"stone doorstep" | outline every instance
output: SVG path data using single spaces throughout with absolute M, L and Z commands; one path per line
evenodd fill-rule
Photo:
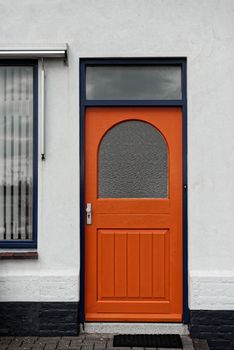
M 125 322 L 127 323 L 113 322 L 86 322 L 84 325 L 84 331 L 82 325 L 80 328 L 81 335 L 82 334 L 92 335 L 90 336 L 101 334 L 111 334 L 109 335 L 118 334 L 168 334 L 189 335 L 190 333 L 188 329 L 188 326 L 180 323 L 133 323 Z

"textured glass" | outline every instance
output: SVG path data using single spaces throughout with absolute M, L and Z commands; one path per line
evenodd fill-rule
M 93 100 L 155 100 L 182 99 L 181 86 L 181 66 L 174 66 L 156 65 L 154 66 L 87 66 L 86 71 L 86 98 Z
M 19 67 L 2 67 L 0 69 L 0 240 L 28 240 L 32 239 L 32 165 L 33 145 L 32 141 L 33 131 L 33 72 L 32 67 L 27 67 L 23 66 Z
M 99 150 L 98 171 L 98 189 L 100 198 L 164 198 L 168 196 L 168 152 L 167 145 L 163 137 L 159 131 L 151 125 L 145 122 L 131 120 L 118 124 L 108 131 L 101 142 Z

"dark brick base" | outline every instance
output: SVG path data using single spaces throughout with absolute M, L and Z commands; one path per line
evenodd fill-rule
M 200 310 L 194 310 L 190 312 L 190 323 L 189 327 L 190 329 L 191 335 L 195 338 L 207 339 L 211 350 L 229 350 L 234 349 L 234 311 L 222 311 Z
M 78 318 L 78 302 L 0 302 L 0 336 L 11 335 L 20 336 L 25 335 L 52 336 L 79 335 Z

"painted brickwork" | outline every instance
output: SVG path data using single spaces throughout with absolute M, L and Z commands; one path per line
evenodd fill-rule
M 134 0 L 66 1 L 0 0 L 1 47 L 22 43 L 30 48 L 33 43 L 67 42 L 69 46 L 68 67 L 60 60 L 45 60 L 46 80 L 46 162 L 38 161 L 38 249 L 39 259 L 1 261 L 0 284 L 0 329 L 2 334 L 20 332 L 24 334 L 40 333 L 46 334 L 47 330 L 62 332 L 78 332 L 74 324 L 78 314 L 75 310 L 79 297 L 80 252 L 79 207 L 79 57 L 187 57 L 188 95 L 188 199 L 189 305 L 191 312 L 191 331 L 195 336 L 208 337 L 213 348 L 225 350 L 233 346 L 233 311 L 198 311 L 202 310 L 234 310 L 234 256 L 233 252 L 234 240 L 233 230 L 234 222 L 234 182 L 229 180 L 234 171 L 233 151 L 234 147 L 234 97 L 234 4 L 233 0 L 189 0 L 185 1 L 157 0 Z M 61 302 L 75 308 L 64 314 L 49 308 L 45 302 Z M 22 301 L 30 302 L 22 306 Z
M 189 283 L 190 305 L 190 309 L 195 310 L 234 310 L 234 276 L 232 271 L 195 271 L 191 273 Z
M 78 335 L 78 303 L 74 302 L 68 303 L 53 302 L 53 303 L 45 302 L 41 303 L 19 302 L 4 302 L 0 304 L 0 335 L 18 335 L 16 336 L 31 335 L 49 336 L 57 335 Z
M 3 302 L 11 301 L 48 302 L 54 301 L 55 302 L 73 302 L 77 301 L 79 293 L 78 290 L 78 280 L 79 278 L 75 271 L 64 270 L 57 273 L 49 271 L 52 274 L 47 274 L 37 271 L 25 273 L 22 279 L 21 271 L 14 271 L 14 275 L 10 276 L 4 273 L 4 266 L 1 260 L 1 270 L 2 274 L 0 276 L 0 301 Z M 40 253 L 39 255 L 39 260 L 29 260 L 38 265 L 40 258 Z M 20 264 L 16 267 L 20 270 Z M 21 262 L 24 263 L 25 259 Z
M 207 339 L 211 350 L 234 350 L 234 311 L 219 311 L 195 310 L 190 312 L 190 331 L 192 336 L 196 338 L 200 338 Z
M 234 258 L 233 249 L 234 242 L 233 227 L 234 187 L 230 177 L 234 170 L 234 165 L 232 153 L 234 148 L 234 101 L 232 92 L 234 84 L 234 44 L 234 24 L 233 0 L 189 0 L 185 1 L 157 0 L 133 0 L 67 1 L 0 0 L 1 9 L 0 13 L 1 45 L 10 47 L 21 43 L 29 48 L 38 43 L 69 43 L 68 67 L 60 60 L 45 60 L 46 82 L 46 162 L 38 161 L 38 249 L 39 259 L 16 261 L 1 260 L 0 301 L 79 301 L 79 276 L 80 272 L 79 239 L 79 156 L 79 57 L 187 57 L 188 97 L 188 206 L 189 296 L 189 309 L 224 309 L 223 302 L 226 308 L 234 310 L 234 303 L 227 294 L 228 301 L 223 298 L 223 292 L 219 292 L 232 278 L 231 274 L 224 282 L 219 279 L 229 269 L 233 275 Z M 214 270 L 218 270 L 216 296 L 209 296 L 209 289 L 214 290 L 214 284 L 206 284 L 200 272 L 207 271 L 207 278 L 212 275 Z M 74 278 L 66 278 L 71 271 Z

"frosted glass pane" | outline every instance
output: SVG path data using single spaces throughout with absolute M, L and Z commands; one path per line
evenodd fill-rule
M 101 142 L 99 150 L 98 171 L 98 189 L 100 198 L 164 198 L 168 196 L 168 152 L 167 145 L 163 137 L 159 131 L 151 125 L 145 122 L 132 120 L 118 124 L 108 131 Z
M 86 71 L 86 98 L 93 100 L 155 100 L 182 99 L 181 86 L 181 66 L 174 66 L 156 65 L 154 66 L 87 66 Z
M 33 164 L 32 160 L 33 154 L 33 68 L 24 66 L 14 66 L 6 67 L 2 66 L 0 69 L 0 240 L 32 240 L 32 182 Z

